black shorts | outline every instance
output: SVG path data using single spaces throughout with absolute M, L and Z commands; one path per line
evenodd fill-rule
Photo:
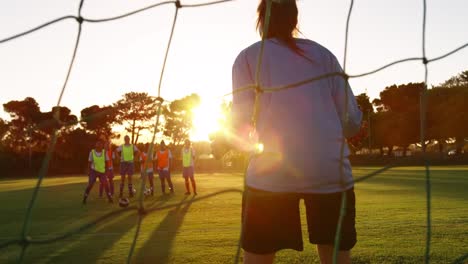
M 242 213 L 243 225 L 242 248 L 248 252 L 258 254 L 270 254 L 282 249 L 293 249 L 299 251 L 303 251 L 303 244 L 300 218 L 299 203 L 301 199 L 305 201 L 309 239 L 310 243 L 315 244 L 333 245 L 340 211 L 342 193 L 318 194 L 276 193 L 248 188 L 244 195 L 242 205 L 243 209 Z M 340 250 L 351 250 L 356 243 L 355 216 L 355 199 L 354 188 L 346 191 L 347 198 L 346 211 L 341 230 Z

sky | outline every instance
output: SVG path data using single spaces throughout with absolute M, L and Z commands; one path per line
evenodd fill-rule
M 84 23 L 81 40 L 75 64 L 61 104 L 70 108 L 74 114 L 79 115 L 81 109 L 95 104 L 104 105 L 117 101 L 125 92 L 136 91 L 156 95 L 165 50 L 175 9 L 174 5 L 164 5 L 124 19 L 98 24 Z M 199 94 L 206 109 L 210 109 L 222 100 L 221 96 L 231 91 L 231 67 L 238 53 L 259 39 L 255 26 L 257 0 L 239 0 L 228 3 L 200 8 L 184 8 L 180 10 L 162 84 L 161 96 L 169 101 L 193 93 Z M 32 97 L 38 101 L 42 111 L 49 111 L 56 103 L 63 84 L 73 49 L 78 26 L 74 20 L 66 20 L 19 39 L 0 44 L 0 103 Z M 422 0 L 360 0 L 355 2 L 350 22 L 347 68 L 349 74 L 363 73 L 398 59 L 422 56 Z M 300 13 L 299 26 L 303 38 L 309 38 L 325 46 L 343 62 L 346 18 L 350 0 L 299 0 L 298 4 Z M 426 49 L 428 58 L 439 56 L 468 42 L 467 18 L 468 0 L 427 0 L 427 24 Z M 79 1 L 47 0 L 0 1 L 0 40 L 61 16 L 71 14 L 76 15 Z M 421 62 L 409 62 L 395 66 L 370 76 L 349 80 L 355 94 L 366 92 L 374 99 L 388 85 L 424 81 L 424 68 Z M 162 1 L 137 0 L 84 0 L 82 15 L 87 18 L 106 18 L 124 13 Z M 429 65 L 429 85 L 436 85 L 468 68 L 468 48 L 446 59 Z M 182 0 L 183 5 L 209 1 Z M 0 117 L 7 118 L 6 114 L 0 110 Z

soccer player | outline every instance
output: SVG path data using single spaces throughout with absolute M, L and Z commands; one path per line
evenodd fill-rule
M 113 150 L 112 151 L 112 146 L 109 140 L 106 144 L 105 149 L 107 156 L 109 159 L 107 162 L 107 168 L 106 173 L 107 181 L 109 188 L 109 190 L 112 196 L 114 195 L 114 184 L 113 180 L 114 176 L 113 167 L 113 161 L 115 158 L 115 154 Z M 100 181 L 99 190 L 99 196 L 102 197 L 104 186 L 103 182 Z
M 146 160 L 148 159 L 147 152 L 149 149 L 149 145 L 148 143 L 145 149 L 145 150 L 140 152 L 140 169 L 142 180 L 143 178 L 143 173 L 146 169 L 146 174 L 149 181 L 151 194 L 153 197 L 154 193 L 154 174 L 153 170 L 154 164 L 154 153 L 151 153 L 150 157 L 148 161 Z
M 139 151 L 137 147 L 130 143 L 130 139 L 127 134 L 124 138 L 125 143 L 117 148 L 116 153 L 117 151 L 117 158 L 120 158 L 120 170 L 121 178 L 120 191 L 119 198 L 123 197 L 123 192 L 125 184 L 125 176 L 128 176 L 128 185 L 129 197 L 133 197 L 134 193 L 132 181 L 132 177 L 134 172 L 134 159 L 135 155 L 139 153 Z
M 191 143 L 189 139 L 185 139 L 184 146 L 182 150 L 183 176 L 185 181 L 185 185 L 186 191 L 185 195 L 190 195 L 190 192 L 189 179 L 192 186 L 193 191 L 194 195 L 197 195 L 196 187 L 196 183 L 194 177 L 194 165 L 195 153 L 192 147 L 191 148 Z
M 232 116 L 234 129 L 233 145 L 248 147 L 235 139 L 240 137 L 248 144 L 249 134 L 256 144 L 263 147 L 263 152 L 251 156 L 246 174 L 246 187 L 242 206 L 242 247 L 244 251 L 244 263 L 272 263 L 277 251 L 284 249 L 303 250 L 299 203 L 302 198 L 305 202 L 310 243 L 317 244 L 318 254 L 322 263 L 332 263 L 335 234 L 340 214 L 342 195 L 346 195 L 346 212 L 343 219 L 338 255 L 337 263 L 351 263 L 350 251 L 356 243 L 354 182 L 349 157 L 349 149 L 344 139 L 359 132 L 362 116 L 346 78 L 335 73 L 344 73 L 336 57 L 326 48 L 311 40 L 296 38 L 298 18 L 298 8 L 295 0 L 272 1 L 269 29 L 264 32 L 264 24 L 268 0 L 261 0 L 258 9 L 257 30 L 265 39 L 264 46 L 260 40 L 239 53 L 232 68 L 233 90 Z M 238 90 L 248 85 L 260 84 L 261 88 L 276 87 L 300 82 L 309 78 L 327 74 L 331 76 L 315 81 L 299 84 L 294 88 L 271 93 L 257 93 L 253 90 Z M 262 49 L 264 61 L 257 76 L 255 70 Z M 256 117 L 256 126 L 252 127 L 252 116 L 260 109 Z M 344 149 L 343 160 L 341 153 L 342 145 Z
M 172 153 L 167 147 L 163 139 L 160 143 L 160 149 L 156 154 L 156 165 L 160 180 L 161 184 L 162 193 L 165 194 L 165 184 L 166 180 L 169 186 L 170 193 L 174 193 L 174 189 L 173 184 L 171 180 L 170 167 L 171 169 L 172 159 Z
M 88 160 L 89 174 L 89 180 L 83 198 L 83 204 L 86 204 L 89 194 L 96 181 L 97 177 L 103 185 L 107 195 L 109 203 L 113 202 L 112 196 L 108 188 L 105 174 L 106 172 L 106 163 L 109 159 L 106 152 L 103 148 L 103 143 L 100 139 L 96 143 L 95 149 L 91 149 Z

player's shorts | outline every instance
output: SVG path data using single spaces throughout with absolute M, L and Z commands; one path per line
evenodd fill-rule
M 89 185 L 91 185 L 95 183 L 97 178 L 99 178 L 100 182 L 103 183 L 107 181 L 105 173 L 101 173 L 96 171 L 92 169 L 91 169 L 89 173 Z
M 154 172 L 152 171 L 147 171 L 146 174 L 147 178 L 153 179 L 154 177 Z M 142 178 L 143 177 L 143 173 L 141 173 Z
M 305 202 L 309 240 L 311 244 L 333 245 L 340 212 L 342 193 L 316 194 L 276 193 L 248 188 L 243 198 L 242 205 L 243 209 L 242 216 L 244 223 L 242 227 L 243 236 L 242 241 L 242 247 L 245 251 L 257 254 L 270 254 L 282 249 L 293 249 L 299 251 L 303 251 L 303 245 L 299 205 L 300 200 L 304 198 Z M 355 198 L 354 189 L 352 188 L 345 192 L 347 196 L 346 213 L 343 220 L 339 250 L 351 250 L 356 243 L 355 216 Z
M 106 175 L 108 179 L 112 179 L 114 178 L 114 174 L 113 169 L 109 169 L 106 171 Z
M 134 163 L 132 162 L 121 162 L 120 165 L 120 174 L 123 175 L 130 175 L 130 176 L 134 174 Z
M 188 178 L 192 178 L 193 180 L 194 176 L 194 170 L 193 166 L 189 167 L 183 167 L 183 177 L 187 179 Z
M 159 178 L 162 179 L 168 179 L 170 178 L 170 174 L 169 170 L 158 170 Z

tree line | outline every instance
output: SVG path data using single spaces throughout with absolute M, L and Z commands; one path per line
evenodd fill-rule
M 142 133 L 153 132 L 158 111 L 162 120 L 157 128 L 158 138 L 165 137 L 170 141 L 174 150 L 188 137 L 193 125 L 193 108 L 200 105 L 200 96 L 192 94 L 171 102 L 163 102 L 159 108 L 159 99 L 146 93 L 130 92 L 123 95 L 118 101 L 104 106 L 92 105 L 81 110 L 79 117 L 73 115 L 70 109 L 65 106 L 54 107 L 49 111 L 43 113 L 35 99 L 29 97 L 18 101 L 11 101 L 3 104 L 3 109 L 10 116 L 9 120 L 0 119 L 0 167 L 4 168 L 3 173 L 10 171 L 12 175 L 28 167 L 32 172 L 37 170 L 54 133 L 57 135 L 57 142 L 50 168 L 58 173 L 68 172 L 72 173 L 85 167 L 88 153 L 98 138 L 108 140 L 116 139 L 121 136 L 114 128 L 119 125 L 129 135 L 133 144 L 140 145 Z M 468 137 L 468 71 L 464 71 L 439 85 L 427 89 L 426 97 L 421 99 L 424 83 L 412 83 L 387 86 L 379 95 L 379 98 L 372 100 L 364 93 L 356 96 L 357 102 L 363 113 L 363 120 L 360 132 L 352 138 L 347 139 L 353 154 L 374 153 L 390 156 L 397 150 L 406 155 L 407 150 L 420 151 L 421 118 L 420 114 L 421 100 L 427 100 L 425 135 L 427 151 L 445 154 L 449 151 L 459 155 L 464 151 Z M 212 153 L 217 158 L 242 159 L 242 153 L 236 153 L 223 136 L 223 130 L 210 135 Z M 230 129 L 230 103 L 224 103 L 220 106 L 224 117 L 222 127 Z M 200 147 L 206 152 L 210 151 L 206 144 Z
M 53 107 L 50 111 L 42 112 L 38 104 L 34 98 L 28 97 L 22 100 L 14 100 L 3 104 L 3 110 L 11 117 L 8 121 L 0 118 L 0 167 L 5 168 L 13 174 L 26 168 L 36 171 L 55 133 L 58 138 L 50 168 L 59 172 L 72 172 L 82 168 L 86 164 L 87 154 L 98 139 L 111 141 L 122 136 L 112 128 L 119 126 L 130 136 L 132 144 L 143 146 L 140 142 L 143 132 L 153 132 L 156 117 L 159 111 L 161 121 L 156 134 L 171 141 L 173 146 L 178 147 L 189 134 L 192 127 L 193 112 L 191 110 L 200 104 L 200 97 L 195 93 L 170 102 L 160 102 L 158 98 L 140 92 L 130 92 L 124 94 L 121 99 L 109 105 L 102 106 L 94 105 L 85 108 L 80 111 L 80 117 L 73 115 L 70 109 L 65 106 Z
M 468 138 L 468 71 L 464 71 L 441 84 L 428 89 L 425 97 L 420 97 L 424 87 L 424 83 L 412 83 L 400 85 L 394 85 L 387 87 L 380 93 L 380 98 L 372 100 L 373 107 L 369 107 L 369 103 L 365 95 L 358 95 L 358 101 L 364 113 L 364 119 L 363 126 L 368 128 L 363 140 L 351 141 L 351 145 L 356 149 L 370 146 L 363 142 L 368 141 L 371 148 L 378 148 L 383 155 L 385 149 L 387 154 L 391 155 L 393 150 L 397 147 L 402 150 L 404 156 L 411 145 L 415 149 L 426 147 L 428 151 L 438 152 L 442 154 L 453 148 L 455 154 L 461 154 Z M 420 145 L 421 125 L 421 117 L 420 112 L 421 100 L 426 101 L 424 127 L 424 137 L 426 141 L 424 145 Z

